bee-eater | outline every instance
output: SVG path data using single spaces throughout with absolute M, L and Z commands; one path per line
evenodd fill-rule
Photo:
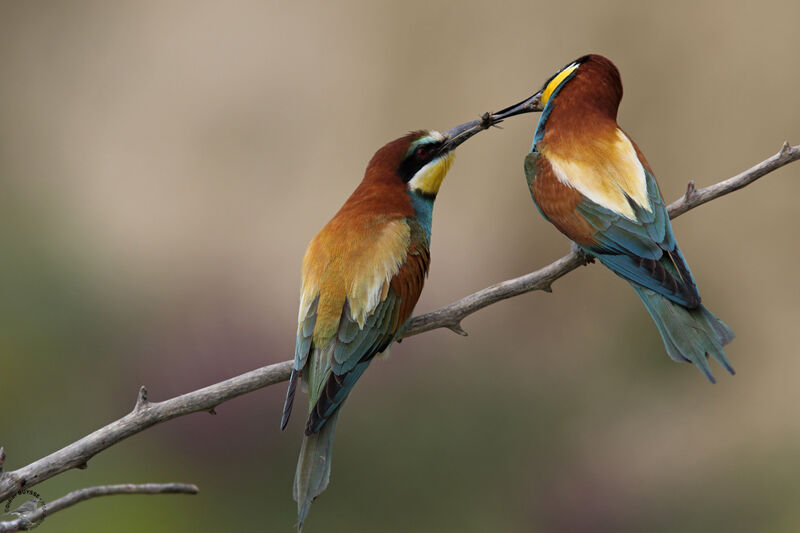
M 532 111 L 541 111 L 531 151 L 526 157 L 524 167 L 530 193 L 541 214 L 588 255 L 595 258 L 631 284 L 649 312 L 659 331 L 668 354 L 674 360 L 694 363 L 711 382 L 715 382 L 707 360 L 709 354 L 733 375 L 733 371 L 722 348 L 735 337 L 733 331 L 703 305 L 693 276 L 675 240 L 666 208 L 652 170 L 636 144 L 617 124 L 617 114 L 623 91 L 619 71 L 611 61 L 599 55 L 586 55 L 570 63 L 546 81 L 542 89 L 527 100 L 493 115 L 497 119 Z
M 473 135 L 489 126 L 486 117 L 464 124 L 442 133 L 435 131 L 416 131 L 392 141 L 377 151 L 368 164 L 363 180 L 337 213 L 310 242 L 302 262 L 302 284 L 294 362 L 280 428 L 285 428 L 289 418 L 298 381 L 302 378 L 310 394 L 309 412 L 295 477 L 293 493 L 298 505 L 298 531 L 302 526 L 312 502 L 327 486 L 330 474 L 333 437 L 340 408 L 356 382 L 376 355 L 388 349 L 409 319 L 420 295 L 429 266 L 432 213 L 434 201 L 455 154 L 454 149 Z

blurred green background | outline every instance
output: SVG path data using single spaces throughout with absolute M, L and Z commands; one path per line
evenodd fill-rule
M 689 178 L 704 186 L 728 177 L 775 153 L 784 140 L 800 143 L 799 3 L 795 0 L 749 3 L 584 2 L 372 2 L 2 2 L 0 11 L 0 443 L 7 448 L 7 469 L 21 467 L 128 412 L 142 383 L 158 401 L 292 356 L 299 289 L 299 268 L 305 245 L 354 189 L 375 149 L 414 128 L 444 129 L 528 96 L 559 67 L 587 52 L 604 53 L 619 65 L 626 89 L 619 120 L 646 153 L 668 202 L 682 194 Z M 797 231 L 800 166 L 795 163 L 745 190 L 686 214 L 673 225 L 709 307 L 737 331 L 728 354 L 739 375 L 732 378 L 714 366 L 720 384 L 711 387 L 695 368 L 670 362 L 643 306 L 624 282 L 594 265 L 555 283 L 553 294 L 534 293 L 492 306 L 466 320 L 467 339 L 442 330 L 409 339 L 369 370 L 353 394 L 339 425 L 331 487 L 313 506 L 306 531 L 509 531 L 797 531 L 800 527 L 800 327 Z M 285 388 L 281 384 L 222 405 L 215 417 L 199 413 L 144 432 L 94 458 L 85 471 L 70 471 L 35 488 L 50 502 L 74 488 L 103 483 L 184 481 L 200 484 L 199 496 L 121 496 L 90 501 L 47 519 L 41 531 L 292 531 L 296 512 L 290 489 L 302 428 L 299 416 L 283 434 L 277 428 Z M 543 220 L 530 202 L 521 168 L 537 117 L 523 117 L 464 144 L 437 201 L 430 277 L 416 312 L 428 311 L 495 282 L 539 268 L 567 252 L 569 242 Z

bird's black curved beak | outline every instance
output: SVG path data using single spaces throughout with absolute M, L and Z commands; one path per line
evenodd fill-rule
M 446 153 L 453 150 L 461 144 L 476 134 L 500 122 L 500 119 L 495 119 L 493 114 L 485 113 L 481 118 L 459 125 L 444 132 L 445 142 L 442 148 L 442 152 Z
M 541 102 L 542 92 L 541 90 L 525 100 L 517 104 L 508 107 L 491 115 L 493 119 L 499 121 L 512 116 L 532 112 L 539 112 L 543 110 L 543 106 Z
M 496 113 L 485 113 L 478 119 L 462 124 L 444 132 L 445 142 L 441 149 L 443 154 L 453 150 L 461 144 L 476 134 L 501 122 L 506 118 L 517 115 L 532 112 L 538 112 L 543 110 L 541 103 L 542 90 L 529 98 L 517 104 L 508 107 Z

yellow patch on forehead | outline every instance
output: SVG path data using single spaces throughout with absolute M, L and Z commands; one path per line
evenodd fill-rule
M 621 130 L 617 129 L 611 138 L 598 138 L 592 143 L 577 149 L 573 147 L 568 151 L 551 150 L 547 145 L 543 145 L 540 150 L 548 159 L 558 180 L 564 184 L 572 187 L 597 204 L 631 220 L 635 220 L 635 213 L 628 201 L 628 197 L 641 207 L 652 212 L 647 193 L 647 185 L 645 171 L 630 140 Z
M 444 178 L 450 168 L 456 152 L 452 151 L 444 155 L 436 158 L 421 168 L 408 183 L 408 187 L 412 190 L 418 190 L 424 194 L 431 195 L 437 195 Z
M 562 70 L 550 81 L 542 92 L 541 102 L 542 106 L 546 105 L 553 93 L 566 78 L 576 70 L 580 65 L 576 63 L 573 63 Z

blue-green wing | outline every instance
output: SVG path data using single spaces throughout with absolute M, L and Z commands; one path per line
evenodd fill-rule
M 288 423 L 290 417 L 297 386 L 301 374 L 306 365 L 311 350 L 312 338 L 317 316 L 317 308 L 319 300 L 319 295 L 311 305 L 302 322 L 298 328 L 292 372 L 290 378 L 283 410 L 280 429 L 284 429 Z
M 321 348 L 313 346 L 312 337 L 316 316 L 316 300 L 312 305 L 297 334 L 294 364 L 287 393 L 281 427 L 285 427 L 289 418 L 297 385 L 302 373 L 306 383 L 311 383 L 310 398 L 310 414 L 306 432 L 317 432 L 347 396 L 374 356 L 388 348 L 394 338 L 398 299 L 391 289 L 385 300 L 367 317 L 363 328 L 351 317 L 349 305 L 345 304 L 336 337 L 328 346 Z
M 324 367 L 310 370 L 315 379 L 306 381 L 318 385 L 310 391 L 311 409 L 306 428 L 306 434 L 317 432 L 334 413 L 348 395 L 369 364 L 376 355 L 386 350 L 392 342 L 397 329 L 397 316 L 399 308 L 399 299 L 391 289 L 386 299 L 377 306 L 372 314 L 367 317 L 363 329 L 350 315 L 349 306 L 345 305 L 336 338 L 328 349 L 329 353 L 312 358 L 314 362 Z M 317 376 L 325 377 L 317 380 Z
M 629 203 L 635 213 L 635 220 L 631 220 L 608 209 L 584 197 L 576 209 L 596 231 L 594 236 L 598 244 L 582 247 L 589 253 L 595 256 L 619 276 L 652 290 L 683 306 L 693 308 L 699 305 L 700 297 L 693 277 L 675 241 L 666 208 L 652 174 L 646 170 L 647 193 L 652 210 L 644 209 L 629 198 Z

